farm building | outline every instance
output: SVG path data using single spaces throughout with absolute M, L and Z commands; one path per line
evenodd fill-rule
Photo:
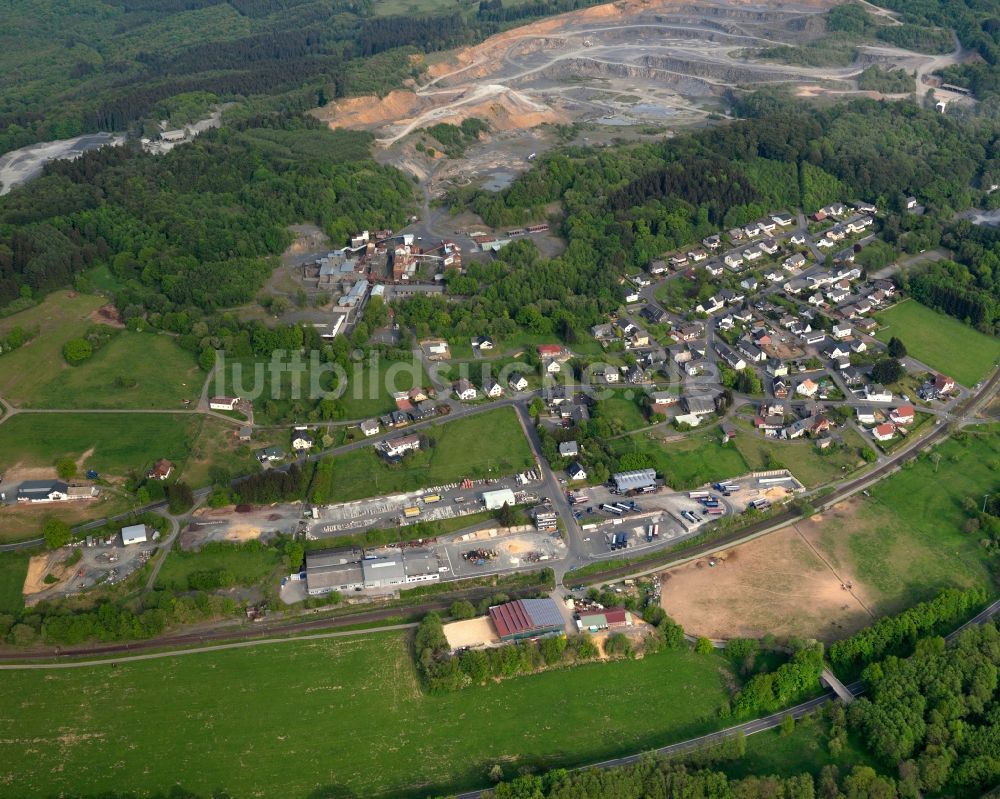
M 631 613 L 622 608 L 611 608 L 597 613 L 583 614 L 577 617 L 577 630 L 594 632 L 633 626 L 634 622 Z
M 656 473 L 654 469 L 644 469 L 624 472 L 614 474 L 612 478 L 616 489 L 620 493 L 625 493 L 636 490 L 642 490 L 656 485 Z
M 122 546 L 128 546 L 133 544 L 144 543 L 147 541 L 147 530 L 145 524 L 137 524 L 122 528 L 121 532 Z
M 489 616 L 501 641 L 512 641 L 564 632 L 564 622 L 557 605 L 553 600 L 546 598 L 518 600 L 489 608 Z
M 487 510 L 496 510 L 501 508 L 506 504 L 512 507 L 517 503 L 512 489 L 499 489 L 499 490 L 483 492 L 482 496 Z

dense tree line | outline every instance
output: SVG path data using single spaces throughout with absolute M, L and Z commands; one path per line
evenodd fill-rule
M 233 485 L 231 496 L 235 503 L 258 504 L 271 504 L 284 501 L 289 502 L 299 501 L 303 498 L 311 476 L 312 464 L 308 464 L 304 470 L 297 463 L 293 463 L 286 470 L 270 469 L 250 476 Z
M 976 795 L 1000 782 L 1000 634 L 994 623 L 965 630 L 950 649 L 940 637 L 921 641 L 912 657 L 903 660 L 892 657 L 868 667 L 863 675 L 868 694 L 850 707 L 849 718 L 852 726 L 860 731 L 868 748 L 889 768 L 898 768 L 900 793 L 904 796 L 918 796 L 922 792 L 939 793 L 946 790 Z
M 790 661 L 782 665 L 772 672 L 766 672 L 753 676 L 739 692 L 731 704 L 731 711 L 736 717 L 745 718 L 769 714 L 800 701 L 817 692 L 820 687 L 820 677 L 823 667 L 823 647 L 819 643 L 802 647 L 793 655 Z
M 128 287 L 120 294 L 120 306 L 137 305 L 160 314 L 182 308 L 216 309 L 249 301 L 270 274 L 274 257 L 289 244 L 288 224 L 309 219 L 318 223 L 338 242 L 356 229 L 398 226 L 404 220 L 413 189 L 402 174 L 362 157 L 368 138 L 364 135 L 329 131 L 317 121 L 301 117 L 272 116 L 247 119 L 236 128 L 212 131 L 164 156 L 151 156 L 131 147 L 103 148 L 75 160 L 50 163 L 42 177 L 5 197 L 0 206 L 0 304 L 17 298 L 23 290 L 40 293 L 71 282 L 78 273 L 102 262 Z
M 835 643 L 829 649 L 829 660 L 839 675 L 846 677 L 854 677 L 868 664 L 881 660 L 889 655 L 905 655 L 911 653 L 919 638 L 946 633 L 973 615 L 986 602 L 986 592 L 980 587 L 965 590 L 949 589 L 942 592 L 935 598 L 908 609 L 897 615 L 884 617 L 850 637 Z

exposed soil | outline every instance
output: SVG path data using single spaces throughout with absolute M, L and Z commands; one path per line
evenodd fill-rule
M 57 551 L 34 556 L 30 558 L 22 592 L 26 597 L 56 588 L 72 574 L 72 567 L 65 565 L 65 552 Z M 57 582 L 45 583 L 45 577 L 50 574 L 57 578 Z
M 841 638 L 871 622 L 872 592 L 852 574 L 849 559 L 827 551 L 819 542 L 822 528 L 821 519 L 815 517 L 809 521 L 794 525 L 734 549 L 670 570 L 662 575 L 661 603 L 665 610 L 690 633 L 717 639 L 737 637 L 759 637 L 770 632 L 778 636 L 797 636 L 827 640 Z M 848 521 L 854 516 L 856 505 L 846 501 L 832 509 L 828 520 Z

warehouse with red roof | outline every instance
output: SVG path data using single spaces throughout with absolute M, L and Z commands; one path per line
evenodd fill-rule
M 511 641 L 542 636 L 565 631 L 564 621 L 557 605 L 553 600 L 546 598 L 518 600 L 491 607 L 489 611 L 489 616 L 501 641 Z

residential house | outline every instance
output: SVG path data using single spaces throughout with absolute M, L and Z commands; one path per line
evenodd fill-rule
M 487 397 L 497 399 L 503 395 L 503 388 L 501 384 L 492 378 L 485 378 L 483 385 L 483 390 Z
M 759 284 L 756 278 L 751 276 L 746 278 L 740 282 L 740 286 L 744 289 L 751 292 L 757 290 Z
M 391 458 L 397 458 L 409 451 L 416 451 L 420 449 L 421 445 L 421 440 L 419 434 L 412 434 L 385 441 L 381 444 L 374 445 L 383 451 L 385 455 Z
M 17 491 L 17 501 L 35 503 L 64 501 L 69 499 L 69 485 L 61 480 L 33 480 L 21 483 Z
M 742 256 L 744 260 L 751 261 L 756 260 L 762 256 L 762 252 L 759 246 L 755 246 L 747 248 L 742 251 Z
M 718 318 L 717 323 L 717 328 L 720 330 L 732 330 L 735 326 L 736 322 L 732 314 L 728 314 L 725 316 Z
M 636 384 L 642 382 L 645 377 L 642 368 L 635 364 L 634 364 L 627 367 L 625 373 L 625 381 L 631 384 Z
M 668 268 L 666 262 L 662 258 L 651 262 L 648 268 L 649 272 L 654 275 L 659 275 L 665 273 Z
M 561 442 L 558 449 L 560 457 L 577 457 L 579 453 L 578 443 L 574 440 L 572 441 Z
M 867 350 L 867 345 L 862 339 L 856 339 L 852 341 L 850 347 L 852 352 L 856 354 L 861 354 Z
M 852 334 L 852 329 L 851 325 L 844 323 L 835 323 L 832 328 L 832 334 L 835 339 L 841 340 L 850 338 Z
M 838 361 L 845 358 L 849 359 L 850 351 L 848 347 L 844 344 L 832 343 L 830 347 L 825 352 L 826 357 L 833 360 Z
M 618 383 L 620 380 L 621 374 L 617 367 L 611 366 L 610 365 L 603 368 L 602 377 L 605 382 L 611 384 Z
M 877 423 L 876 410 L 870 406 L 858 406 L 855 410 L 856 419 L 859 424 L 869 426 Z
M 807 302 L 811 305 L 818 307 L 824 304 L 824 300 L 823 295 L 817 292 L 808 297 Z
M 772 380 L 772 392 L 776 399 L 786 399 L 788 396 L 788 390 L 787 383 L 784 377 L 776 377 Z
M 161 459 L 155 463 L 154 467 L 146 474 L 149 479 L 165 480 L 169 478 L 173 470 L 173 465 L 169 460 Z
M 940 374 L 936 374 L 934 380 L 934 390 L 940 395 L 951 394 L 955 389 L 956 385 L 954 379 Z
M 778 226 L 785 227 L 792 225 L 793 219 L 791 215 L 786 213 L 779 213 L 771 216 L 771 220 Z
M 379 434 L 380 430 L 380 426 L 377 419 L 367 419 L 360 423 L 360 428 L 363 434 L 367 437 L 373 436 Z
M 480 336 L 477 340 L 477 344 L 480 350 L 490 350 L 494 349 L 495 345 L 494 341 L 490 337 L 486 336 Z
M 647 304 L 640 310 L 639 315 L 646 319 L 652 324 L 657 324 L 661 323 L 666 315 L 666 313 L 663 309 L 651 304 Z
M 773 284 L 777 283 L 783 280 L 785 276 L 782 271 L 772 270 L 765 273 L 764 278 L 769 282 Z
M 854 388 L 863 385 L 867 376 L 867 371 L 866 367 L 856 366 L 852 366 L 848 368 L 840 370 L 841 377 L 847 386 Z
M 819 413 L 796 421 L 783 430 L 783 436 L 788 439 L 796 439 L 806 434 L 813 436 L 817 436 L 829 431 L 830 425 L 828 419 Z
M 870 402 L 892 402 L 893 395 L 890 391 L 880 384 L 867 384 L 864 390 L 866 400 Z
M 701 250 L 696 250 L 688 252 L 688 256 L 689 260 L 695 263 L 698 263 L 707 259 L 709 254 Z
M 762 229 L 758 223 L 749 223 L 743 227 L 744 234 L 749 238 L 754 238 L 762 234 Z
M 811 398 L 815 396 L 819 389 L 819 385 L 815 382 L 807 378 L 796 386 L 796 394 Z
M 803 291 L 807 286 L 806 281 L 800 278 L 794 278 L 783 284 L 782 288 L 788 295 L 797 295 Z
M 717 261 L 710 261 L 703 266 L 710 276 L 715 277 L 722 275 L 724 270 L 722 265 Z
M 760 415 L 754 417 L 754 425 L 758 430 L 769 431 L 776 431 L 784 428 L 785 422 L 783 413 L 776 413 L 764 416 Z
M 556 360 L 543 361 L 543 368 L 545 373 L 550 375 L 558 373 L 561 371 L 561 364 Z
M 567 473 L 570 480 L 574 481 L 585 480 L 587 479 L 587 474 L 585 470 L 579 462 L 575 461 L 568 466 Z
M 592 336 L 599 341 L 604 341 L 613 339 L 615 336 L 613 326 L 609 323 L 603 323 L 591 327 L 590 331 Z
M 244 442 L 250 441 L 252 437 L 252 427 L 248 426 L 241 426 L 238 431 L 237 436 L 239 441 Z
M 761 251 L 769 255 L 775 255 L 778 251 L 779 247 L 776 241 L 772 239 L 767 239 L 758 245 Z
M 788 376 L 788 368 L 787 364 L 776 358 L 767 358 L 765 362 L 765 368 L 767 375 L 773 378 Z
M 516 372 L 512 373 L 508 381 L 508 384 L 513 391 L 523 391 L 527 389 L 528 385 L 528 380 L 521 374 Z
M 463 401 L 474 400 L 477 398 L 478 394 L 477 390 L 468 379 L 462 378 L 453 385 L 453 390 L 458 399 Z
M 689 361 L 684 364 L 685 373 L 690 377 L 696 377 L 702 374 L 705 370 L 707 363 L 704 358 L 696 358 Z
M 718 292 L 718 296 L 728 305 L 732 306 L 743 302 L 745 298 L 745 294 L 744 293 L 727 287 L 722 289 Z
M 772 220 L 768 219 L 761 219 L 758 223 L 760 230 L 762 234 L 769 234 L 773 233 L 777 226 Z
M 806 238 L 804 234 L 800 233 L 796 233 L 791 235 L 789 240 L 792 245 L 800 246 L 805 244 Z
M 298 451 L 308 450 L 312 448 L 315 442 L 313 438 L 305 432 L 301 431 L 297 431 L 293 433 L 291 444 L 292 443 L 293 450 Z
M 713 296 L 704 301 L 696 306 L 695 311 L 698 313 L 709 315 L 713 314 L 718 311 L 723 307 L 723 303 L 721 299 L 713 295 Z
M 261 463 L 270 462 L 275 462 L 284 459 L 286 453 L 279 447 L 274 445 L 257 450 L 255 454 L 257 458 Z
M 739 352 L 751 363 L 757 363 L 764 362 L 767 358 L 763 350 L 751 341 L 746 339 L 741 339 L 738 343 Z
M 891 421 L 897 425 L 906 426 L 912 424 L 915 418 L 914 408 L 909 405 L 904 405 L 893 410 L 890 414 Z
M 714 234 L 707 237 L 702 240 L 702 244 L 708 249 L 715 250 L 721 246 L 721 236 L 718 234 Z
M 709 395 L 694 395 L 683 398 L 684 407 L 687 413 L 694 416 L 703 416 L 711 414 L 715 412 L 715 404 L 713 398 Z
M 650 395 L 650 411 L 655 414 L 666 415 L 668 409 L 679 402 L 679 398 L 675 395 L 665 392 L 652 392 Z
M 805 256 L 800 253 L 796 253 L 786 258 L 782 263 L 783 268 L 790 271 L 802 269 L 807 263 Z
M 838 304 L 845 300 L 845 299 L 851 295 L 849 289 L 845 289 L 835 286 L 828 290 L 826 296 L 829 301 L 834 304 Z
M 704 329 L 702 325 L 695 323 L 689 323 L 679 327 L 677 333 L 682 341 L 693 341 L 699 338 L 703 335 Z
M 741 370 L 746 368 L 747 364 L 745 360 L 728 346 L 720 343 L 716 347 L 719 356 L 729 368 L 736 370 Z
M 823 237 L 816 242 L 816 247 L 822 249 L 831 248 L 835 246 L 835 242 L 829 238 Z
M 821 330 L 812 330 L 803 333 L 801 337 L 804 343 L 808 345 L 817 345 L 822 343 L 826 338 L 825 333 Z
M 686 255 L 682 254 L 677 254 L 669 258 L 669 262 L 672 268 L 676 270 L 686 266 L 688 262 Z
M 560 358 L 563 354 L 563 350 L 562 345 L 554 344 L 537 345 L 537 352 L 540 358 Z
M 726 266 L 734 269 L 742 266 L 743 260 L 738 253 L 728 253 L 724 256 L 723 261 Z
M 872 429 L 872 434 L 875 439 L 881 442 L 889 441 L 894 437 L 896 428 L 890 421 L 876 426 Z
M 916 197 L 911 196 L 905 199 L 905 210 L 915 210 L 918 206 L 918 202 Z

